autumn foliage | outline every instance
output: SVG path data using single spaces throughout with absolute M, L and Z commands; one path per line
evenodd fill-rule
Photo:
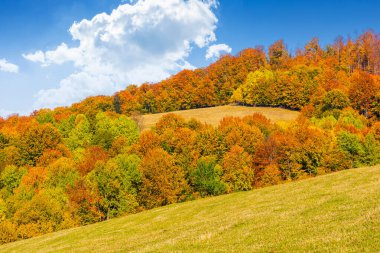
M 289 53 L 282 39 L 270 46 L 267 55 L 261 47 L 243 50 L 235 56 L 226 55 L 204 69 L 186 70 L 156 84 L 131 85 L 112 96 L 91 97 L 77 104 L 52 110 L 42 109 L 29 116 L 14 115 L 0 121 L 0 242 L 5 243 L 63 229 L 92 223 L 160 206 L 202 197 L 247 190 L 315 176 L 349 168 L 380 163 L 380 36 L 368 30 L 355 40 L 339 38 L 332 44 L 322 48 L 316 38 L 295 54 Z M 216 128 L 193 120 L 187 121 L 175 114 L 167 114 L 150 130 L 140 131 L 139 115 L 144 114 L 223 105 L 233 103 L 251 106 L 269 106 L 300 110 L 302 115 L 294 122 L 275 124 L 258 113 L 243 118 L 225 117 Z

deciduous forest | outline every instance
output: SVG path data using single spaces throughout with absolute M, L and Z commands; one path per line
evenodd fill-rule
M 352 168 L 380 163 L 380 35 L 368 30 L 355 39 L 339 37 L 331 44 L 321 47 L 316 37 L 292 55 L 282 40 L 277 41 L 266 50 L 260 47 L 246 49 L 234 56 L 226 54 L 208 67 L 194 70 L 185 70 L 161 82 L 152 84 L 131 85 L 111 96 L 90 97 L 72 106 L 38 110 L 29 116 L 15 115 L 0 119 L 0 241 L 4 243 L 36 236 L 59 230 L 93 223 L 165 205 L 204 197 L 249 190 Z M 151 130 L 141 131 L 140 115 L 145 114 L 225 105 L 232 103 L 249 106 L 262 106 L 279 107 L 301 111 L 301 116 L 292 123 L 274 123 L 258 113 L 243 118 L 225 117 L 216 128 L 193 119 L 188 121 L 174 114 L 165 115 Z

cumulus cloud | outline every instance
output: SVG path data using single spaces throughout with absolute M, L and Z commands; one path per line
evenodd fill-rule
M 5 72 L 14 73 L 18 73 L 19 69 L 20 68 L 16 65 L 9 62 L 5 59 L 0 59 L 0 71 Z
M 211 45 L 208 49 L 205 56 L 206 59 L 217 58 L 219 58 L 222 53 L 231 53 L 232 50 L 231 47 L 225 44 L 214 44 L 216 45 Z
M 23 57 L 28 60 L 34 62 L 44 63 L 45 61 L 45 57 L 44 53 L 40 50 L 34 53 L 26 54 L 22 54 Z
M 76 72 L 62 80 L 57 88 L 52 89 L 40 90 L 36 96 L 37 100 L 36 107 L 49 107 L 68 104 L 84 98 L 89 95 L 104 94 L 110 94 L 132 83 L 137 84 L 157 81 L 167 77 L 174 72 L 187 68 L 193 68 L 187 60 L 193 46 L 201 48 L 216 40 L 215 31 L 218 20 L 213 12 L 217 1 L 193 0 L 139 0 L 132 4 L 122 4 L 109 14 L 101 13 L 89 20 L 85 19 L 74 23 L 69 30 L 73 40 L 79 42 L 78 46 L 70 47 L 64 42 L 51 51 L 40 51 L 22 55 L 25 59 L 39 63 L 43 66 L 70 62 L 76 67 Z

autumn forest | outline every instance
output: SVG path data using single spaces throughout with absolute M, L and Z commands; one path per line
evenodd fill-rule
M 380 163 L 380 35 L 368 30 L 355 39 L 340 37 L 323 48 L 316 37 L 296 52 L 289 52 L 284 41 L 279 40 L 266 49 L 262 47 L 248 48 L 235 55 L 224 55 L 208 67 L 192 70 L 184 70 L 158 83 L 146 83 L 139 86 L 131 85 L 111 96 L 90 97 L 69 107 L 37 110 L 29 116 L 14 115 L 0 119 L 0 243 L 6 243 L 68 228 L 85 225 L 169 204 L 268 186 L 358 167 Z M 275 123 L 258 113 L 241 118 L 225 117 L 217 127 L 193 119 L 188 121 L 175 114 L 164 115 L 152 129 L 142 131 L 140 115 L 217 106 L 228 104 L 264 107 L 279 107 L 301 112 L 296 121 Z

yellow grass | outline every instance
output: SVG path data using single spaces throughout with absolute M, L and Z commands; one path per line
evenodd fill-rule
M 203 123 L 207 123 L 216 126 L 219 124 L 220 120 L 227 116 L 243 117 L 255 113 L 260 113 L 262 114 L 274 122 L 285 121 L 291 121 L 297 118 L 300 112 L 288 110 L 280 108 L 260 107 L 252 107 L 229 105 L 225 105 L 227 106 L 222 106 L 206 108 L 178 111 L 170 112 L 181 116 L 188 120 L 192 118 L 199 120 Z M 159 113 L 157 114 L 150 114 L 142 116 L 142 130 L 148 129 L 154 126 L 161 117 L 168 113 Z

